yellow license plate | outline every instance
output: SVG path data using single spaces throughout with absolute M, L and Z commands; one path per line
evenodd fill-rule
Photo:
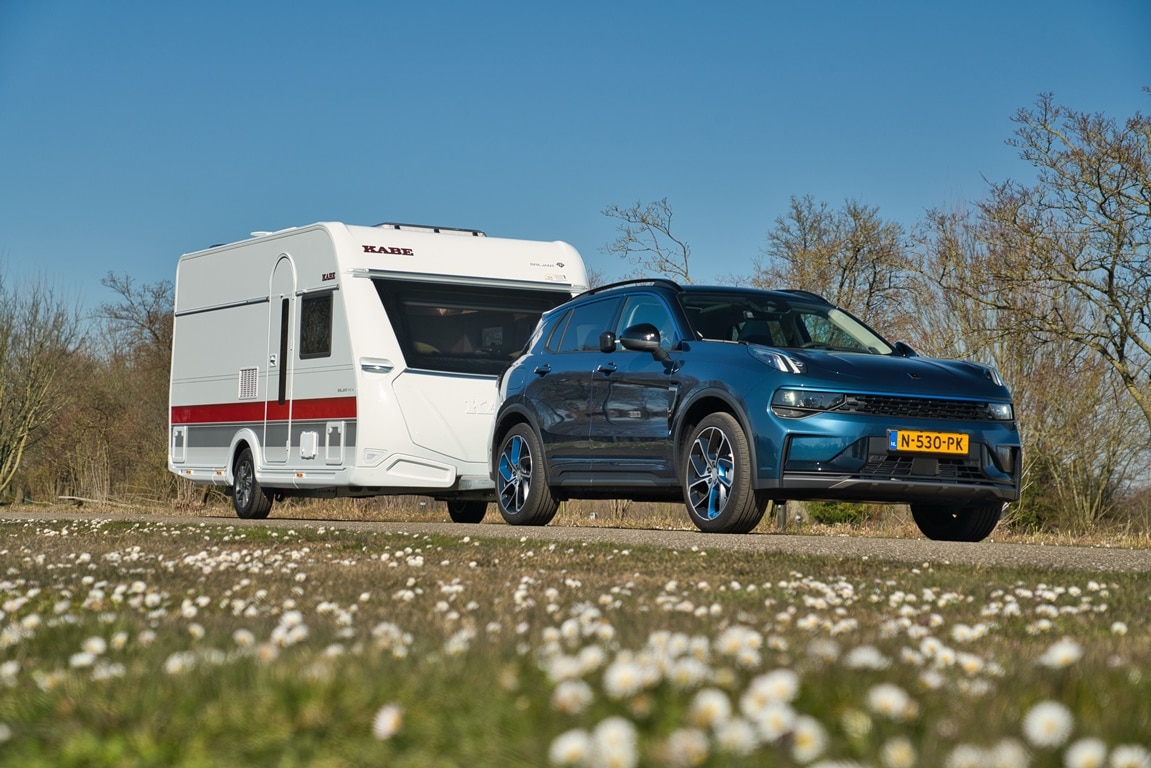
M 956 454 L 965 455 L 969 450 L 969 435 L 958 433 L 952 433 L 906 430 L 889 430 L 889 450 L 895 452 L 907 452 L 945 454 L 952 455 Z

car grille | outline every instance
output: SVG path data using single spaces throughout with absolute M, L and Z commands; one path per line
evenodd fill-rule
M 841 412 L 886 416 L 933 419 L 973 421 L 989 421 L 994 419 L 985 403 L 960 400 L 902 397 L 895 396 L 854 394 L 846 396 L 845 402 L 835 410 Z
M 863 477 L 902 478 L 928 477 L 935 479 L 958 481 L 983 481 L 987 479 L 980 466 L 975 462 L 958 458 L 953 459 L 941 458 L 932 461 L 932 469 L 934 469 L 934 461 L 938 462 L 937 472 L 924 473 L 915 465 L 916 459 L 912 457 L 894 455 L 883 457 L 872 456 L 858 474 Z

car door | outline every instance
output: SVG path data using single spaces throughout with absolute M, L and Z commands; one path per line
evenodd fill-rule
M 587 479 L 588 463 L 589 403 L 593 372 L 600 358 L 599 335 L 612 327 L 622 300 L 618 296 L 578 305 L 571 310 L 547 343 L 546 352 L 533 361 L 527 373 L 529 381 L 524 390 L 525 401 L 536 416 L 539 433 L 549 468 L 549 477 L 553 483 L 579 482 Z
M 671 415 L 678 388 L 678 363 L 673 356 L 659 361 L 649 352 L 627 350 L 617 343 L 615 351 L 599 353 L 592 378 L 588 411 L 590 468 L 596 484 L 649 484 L 675 480 L 675 471 L 671 431 Z M 662 348 L 666 351 L 678 346 L 680 338 L 672 313 L 660 296 L 640 293 L 628 296 L 614 330 L 617 340 L 627 328 L 647 323 L 659 330 Z

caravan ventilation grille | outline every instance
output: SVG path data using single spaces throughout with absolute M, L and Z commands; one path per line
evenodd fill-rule
M 239 372 L 239 383 L 238 396 L 240 400 L 251 399 L 256 399 L 258 395 L 258 368 L 253 367 L 249 368 L 242 368 Z

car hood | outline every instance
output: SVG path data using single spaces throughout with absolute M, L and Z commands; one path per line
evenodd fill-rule
M 993 372 L 987 366 L 965 361 L 936 359 L 923 357 L 907 357 L 805 350 L 801 352 L 791 352 L 791 356 L 805 364 L 808 375 L 830 386 L 874 391 L 899 392 L 910 395 L 934 396 L 1007 398 L 1009 394 L 1005 387 L 995 383 Z

